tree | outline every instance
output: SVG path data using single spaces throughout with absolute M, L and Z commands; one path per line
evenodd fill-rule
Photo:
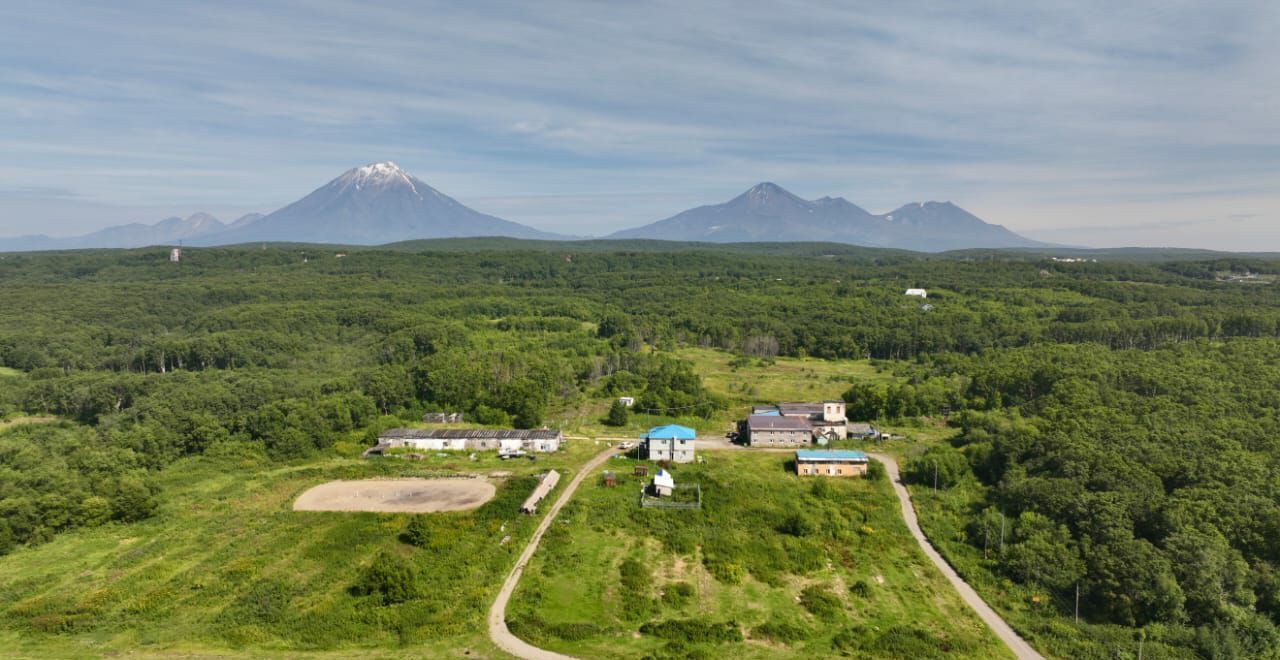
M 605 420 L 605 424 L 616 427 L 626 426 L 628 422 L 629 412 L 628 407 L 619 399 L 615 399 L 611 405 Z
M 1065 526 L 1056 524 L 1048 518 L 1034 512 L 1022 512 L 1013 527 L 1013 543 L 1008 546 L 1002 561 L 1004 571 L 1019 582 L 1039 585 L 1060 591 L 1065 590 L 1072 586 L 1083 576 L 1085 567 Z

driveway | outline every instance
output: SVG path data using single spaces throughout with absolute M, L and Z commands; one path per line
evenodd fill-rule
M 536 647 L 518 638 L 509 631 L 505 621 L 506 607 L 528 561 L 536 550 L 541 539 L 561 509 L 571 498 L 582 481 L 618 451 L 615 447 L 610 447 L 594 457 L 580 469 L 543 518 L 503 585 L 489 612 L 488 619 L 489 636 L 499 648 L 517 657 L 529 660 L 563 660 L 571 657 Z

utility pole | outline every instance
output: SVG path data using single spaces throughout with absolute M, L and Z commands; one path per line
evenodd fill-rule
M 1000 553 L 1003 557 L 1004 546 L 1005 532 L 1005 515 L 1000 511 L 1001 519 L 1000 548 Z
M 938 468 L 937 461 L 935 460 L 933 461 L 934 473 L 934 488 L 935 494 L 938 489 Z
M 1075 586 L 1075 613 L 1074 618 L 1077 625 L 1079 624 L 1079 585 L 1078 580 Z

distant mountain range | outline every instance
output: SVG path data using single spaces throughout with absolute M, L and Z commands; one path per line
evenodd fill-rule
M 443 194 L 389 161 L 353 168 L 299 200 L 267 215 L 249 214 L 227 225 L 207 213 L 197 213 L 187 218 L 170 218 L 153 225 L 137 224 L 118 226 L 70 239 L 35 235 L 0 240 L 0 251 L 16 251 L 97 248 L 126 248 L 179 243 L 206 246 L 254 242 L 291 242 L 374 245 L 418 239 L 500 236 L 525 239 L 564 240 L 571 238 L 480 213 Z M 805 200 L 772 183 L 762 183 L 723 204 L 699 207 L 651 224 L 611 234 L 607 239 L 649 239 L 722 243 L 741 242 L 829 242 L 920 251 L 938 251 L 973 248 L 1050 247 L 1018 235 L 1001 226 L 989 224 L 949 202 L 912 203 L 884 215 L 874 215 L 841 197 Z
M 171 217 L 152 225 L 137 223 L 111 227 L 78 237 L 56 238 L 43 235 L 32 235 L 0 240 L 0 250 L 11 251 L 28 251 L 96 248 L 129 248 L 191 241 L 196 238 L 221 234 L 231 229 L 241 227 L 262 218 L 261 214 L 248 214 L 227 225 L 208 213 L 196 213 L 186 218 Z
M 820 241 L 931 252 L 969 248 L 1041 247 L 1047 245 L 1020 236 L 1001 226 L 987 223 L 950 202 L 911 203 L 887 214 L 874 215 L 843 198 L 824 197 L 807 201 L 772 183 L 764 182 L 722 204 L 698 207 L 645 226 L 618 232 L 608 237 L 615 239 L 641 238 L 724 243 L 741 242 Z

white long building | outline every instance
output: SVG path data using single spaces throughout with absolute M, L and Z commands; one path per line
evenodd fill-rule
M 541 452 L 551 452 L 558 451 L 563 441 L 563 433 L 556 429 L 521 430 L 513 429 L 420 429 L 394 428 L 379 434 L 378 443 L 365 454 L 378 454 L 389 448 L 405 447 L 427 451 L 482 451 L 489 450 Z

